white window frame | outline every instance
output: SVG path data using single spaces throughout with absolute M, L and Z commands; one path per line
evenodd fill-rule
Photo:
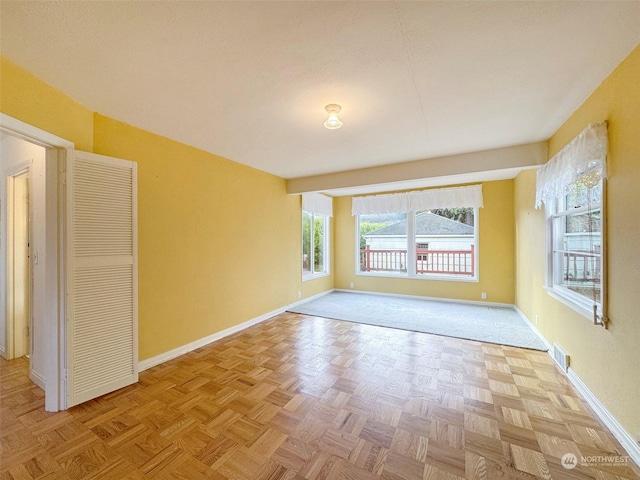
M 564 232 L 555 232 L 554 227 L 554 219 L 565 216 L 569 213 L 574 214 L 589 212 L 589 206 L 571 210 L 566 209 L 566 195 L 551 202 L 545 203 L 546 221 L 546 276 L 545 289 L 549 295 L 588 319 L 594 319 L 594 300 L 571 290 L 558 282 L 559 275 L 563 275 L 564 269 L 564 264 L 559 264 L 555 251 L 555 244 L 562 239 Z M 603 305 L 606 304 L 606 203 L 606 179 L 602 178 L 601 183 L 601 202 L 597 204 L 592 204 L 590 211 L 599 210 L 601 226 L 600 267 L 600 302 L 596 302 L 597 312 L 597 317 L 604 317 Z
M 310 272 L 305 272 L 304 267 L 301 262 L 302 281 L 310 280 L 330 275 L 330 219 L 329 215 L 311 212 L 306 210 L 302 210 L 301 223 L 301 247 L 304 243 L 304 217 L 305 213 L 311 215 L 310 236 L 310 256 L 309 260 Z M 320 272 L 314 272 L 315 262 L 314 253 L 315 255 L 315 230 L 315 218 L 322 217 L 323 218 L 324 224 L 323 249 L 323 261 L 324 271 Z
M 354 215 L 355 223 L 355 276 L 403 278 L 436 281 L 471 282 L 475 283 L 479 282 L 479 207 L 467 207 L 474 209 L 474 276 L 468 276 L 455 275 L 451 274 L 416 273 L 416 262 L 415 211 L 397 212 L 407 214 L 407 269 L 406 273 L 400 272 L 384 272 L 380 271 L 372 272 L 364 272 L 360 270 L 360 215 Z

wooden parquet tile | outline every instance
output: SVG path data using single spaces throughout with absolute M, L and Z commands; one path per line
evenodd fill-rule
M 301 480 L 332 479 L 350 480 L 639 479 L 639 469 L 630 461 L 615 465 L 580 463 L 582 456 L 626 455 L 611 433 L 603 426 L 545 353 L 503 346 L 357 324 L 287 313 L 141 373 L 138 383 L 58 414 L 45 413 L 43 392 L 29 381 L 26 360 L 0 361 L 0 480 L 39 479 Z M 561 459 L 566 452 L 577 456 L 578 464 L 574 469 L 564 469 Z

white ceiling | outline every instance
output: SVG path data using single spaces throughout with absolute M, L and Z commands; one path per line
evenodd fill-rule
M 523 144 L 547 139 L 640 41 L 640 2 L 390 2 L 211 2 L 105 2 L 83 1 L 51 2 L 16 2 L 1 0 L 0 53 L 94 111 L 285 178 L 295 178 Z M 343 129 L 330 131 L 323 127 L 326 103 L 342 104 Z

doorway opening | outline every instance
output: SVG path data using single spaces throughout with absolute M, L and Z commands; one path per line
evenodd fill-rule
M 44 351 L 45 338 L 43 326 L 46 316 L 43 306 L 43 279 L 46 272 L 38 262 L 38 257 L 43 258 L 46 233 L 43 221 L 46 206 L 44 176 L 46 165 L 46 148 L 2 130 L 0 140 L 0 269 L 2 276 L 0 283 L 0 322 L 1 327 L 0 337 L 3 356 L 8 359 L 27 357 L 29 364 L 29 378 L 45 391 L 46 365 L 48 361 Z
M 31 312 L 32 284 L 30 250 L 30 213 L 29 200 L 30 194 L 29 169 L 7 177 L 7 303 L 7 314 L 9 358 L 29 357 L 32 350 L 31 335 L 32 328 Z
M 53 412 L 67 408 L 66 376 L 64 261 L 64 226 L 66 207 L 64 201 L 64 170 L 67 158 L 73 156 L 73 143 L 0 112 L 0 355 L 8 359 L 29 354 L 29 378 L 45 392 L 45 410 Z M 22 209 L 30 213 L 26 215 L 18 213 Z M 26 222 L 26 233 L 22 226 Z

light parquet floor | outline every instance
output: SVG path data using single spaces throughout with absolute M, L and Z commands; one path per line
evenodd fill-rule
M 637 479 L 639 471 L 630 460 L 612 466 L 599 461 L 580 465 L 582 457 L 626 455 L 611 433 L 600 423 L 546 353 L 496 345 L 287 313 L 141 373 L 139 383 L 60 413 L 44 413 L 42 391 L 28 380 L 26 360 L 0 361 L 0 479 L 212 479 L 217 480 L 342 479 L 347 480 L 604 479 Z M 573 470 L 562 467 L 560 457 L 573 452 L 579 463 Z

